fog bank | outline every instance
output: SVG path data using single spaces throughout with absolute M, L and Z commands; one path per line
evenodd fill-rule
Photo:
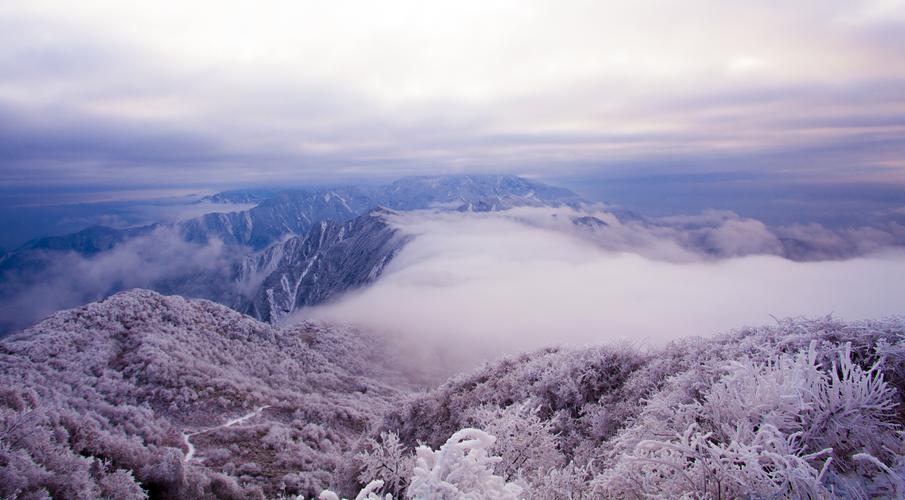
M 572 224 L 559 223 L 540 224 L 525 211 L 513 214 L 405 214 L 396 221 L 400 229 L 417 237 L 399 253 L 376 284 L 362 291 L 350 294 L 335 303 L 303 311 L 304 317 L 359 325 L 401 335 L 405 341 L 432 351 L 452 353 L 461 364 L 505 353 L 561 343 L 577 345 L 616 341 L 652 346 L 689 335 L 709 335 L 746 325 L 758 325 L 775 321 L 771 317 L 834 315 L 850 320 L 903 313 L 902 299 L 905 295 L 905 251 L 888 249 L 854 259 L 800 263 L 772 255 L 750 255 L 717 259 L 702 257 L 681 249 L 668 237 L 656 242 L 650 232 L 635 251 L 627 246 L 634 238 L 625 238 L 621 249 L 606 248 Z
M 215 291 L 232 287 L 230 279 L 232 257 L 229 249 L 220 240 L 213 240 L 205 245 L 186 242 L 169 227 L 159 227 L 148 234 L 136 237 L 117 245 L 110 250 L 91 256 L 80 255 L 75 252 L 38 252 L 21 268 L 14 268 L 0 274 L 0 335 L 25 327 L 55 312 L 101 299 L 115 292 L 132 288 L 150 288 L 165 293 L 177 293 L 188 296 L 210 296 Z

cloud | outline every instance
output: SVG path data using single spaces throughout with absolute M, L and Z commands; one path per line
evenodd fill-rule
M 0 191 L 0 245 L 12 250 L 32 239 L 53 235 L 61 235 L 76 232 L 89 227 L 98 225 L 117 228 L 123 228 L 147 225 L 155 223 L 171 223 L 196 217 L 210 212 L 231 212 L 251 209 L 254 204 L 217 204 L 196 202 L 203 196 L 211 193 L 192 189 L 153 189 L 72 191 L 49 188 L 26 190 L 7 188 Z
M 130 4 L 106 1 L 13 3 L 0 7 L 0 99 L 2 132 L 3 184 L 196 183 L 225 179 L 232 183 L 387 178 L 426 171 L 501 171 L 542 175 L 585 174 L 608 170 L 744 171 L 822 180 L 875 179 L 905 183 L 899 158 L 905 126 L 905 65 L 899 56 L 905 44 L 899 11 L 885 4 L 806 1 L 784 10 L 765 4 L 699 0 L 617 5 L 595 2 L 481 2 L 470 0 L 441 5 L 395 0 L 378 3 L 273 2 L 264 8 L 217 2 Z
M 349 294 L 335 303 L 303 311 L 302 317 L 355 323 L 396 335 L 420 357 L 435 361 L 435 355 L 458 368 L 507 352 L 563 343 L 576 345 L 624 340 L 646 346 L 692 335 L 709 335 L 746 325 L 770 323 L 773 317 L 834 314 L 851 319 L 902 313 L 900 297 L 905 296 L 905 252 L 894 250 L 842 261 L 796 262 L 769 254 L 715 259 L 693 253 L 664 233 L 660 238 L 622 239 L 636 248 L 609 249 L 557 221 L 540 225 L 550 214 L 524 212 L 477 215 L 432 214 L 408 215 L 397 220 L 401 230 L 417 236 L 396 258 L 377 282 L 363 291 Z M 728 249 L 737 249 L 737 220 L 730 218 L 729 230 L 714 241 L 729 240 Z M 701 223 L 691 218 L 685 223 Z
M 146 235 L 127 240 L 108 251 L 87 258 L 72 252 L 47 252 L 41 255 L 33 255 L 19 268 L 8 269 L 0 278 L 0 332 L 7 332 L 24 327 L 54 312 L 101 299 L 114 292 L 132 288 L 152 288 L 165 293 L 179 292 L 188 296 L 199 295 L 210 296 L 213 290 L 230 289 L 230 252 L 221 242 L 214 240 L 204 246 L 186 242 L 169 228 L 161 227 Z
M 776 228 L 775 233 L 784 240 L 788 256 L 810 260 L 837 259 L 868 255 L 885 249 L 905 246 L 905 226 L 893 221 L 886 221 L 880 225 L 872 226 L 845 227 L 832 230 L 815 223 L 789 225 Z

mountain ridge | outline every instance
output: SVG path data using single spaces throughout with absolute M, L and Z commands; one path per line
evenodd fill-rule
M 293 188 L 273 191 L 270 196 L 265 197 L 252 209 L 236 212 L 214 212 L 185 221 L 172 224 L 187 241 L 204 242 L 215 236 L 227 243 L 248 245 L 256 249 L 261 249 L 286 234 L 301 234 L 319 220 L 331 219 L 342 222 L 378 206 L 399 210 L 412 210 L 430 208 L 452 203 L 459 203 L 453 208 L 484 203 L 495 198 L 506 199 L 497 209 L 543 204 L 557 206 L 584 202 L 582 198 L 568 189 L 551 186 L 512 175 L 484 175 L 421 176 L 404 177 L 386 185 L 374 187 L 342 186 L 331 188 Z M 93 249 L 108 249 L 111 245 L 105 241 L 125 238 L 136 232 L 147 232 L 160 224 L 152 224 L 125 229 L 97 226 L 65 235 L 36 238 L 8 253 L 32 249 L 71 250 L 81 253 L 93 253 Z M 232 199 L 231 193 L 242 193 L 246 191 L 225 191 L 211 196 L 223 195 L 223 199 Z M 95 234 L 99 241 L 91 241 Z M 260 193 L 271 193 L 266 189 Z
M 244 260 L 238 280 L 247 282 L 263 270 L 266 274 L 252 300 L 239 310 L 264 321 L 279 322 L 296 310 L 306 306 L 325 302 L 343 292 L 357 288 L 372 282 L 378 278 L 386 265 L 411 238 L 400 234 L 387 222 L 386 217 L 394 212 L 378 208 L 347 222 L 323 221 L 304 235 L 291 237 L 282 243 L 268 247 L 267 251 Z
M 365 228 L 374 222 L 367 214 L 372 210 L 413 210 L 431 208 L 489 211 L 521 206 L 560 206 L 577 203 L 580 198 L 575 193 L 513 176 L 473 175 L 402 178 L 384 186 L 282 190 L 246 211 L 207 214 L 174 224 L 155 224 L 126 229 L 95 227 L 67 235 L 36 239 L 0 258 L 0 298 L 10 304 L 23 299 L 34 284 L 51 283 L 54 277 L 45 275 L 99 259 L 135 261 L 135 256 L 118 256 L 117 249 L 126 248 L 140 256 L 153 256 L 158 248 L 168 248 L 172 254 L 199 254 L 197 262 L 138 285 L 157 289 L 163 292 L 211 299 L 264 320 L 279 321 L 298 308 L 329 300 L 340 292 L 372 282 L 407 240 L 391 238 L 393 231 L 386 225 Z M 37 308 L 36 317 L 50 312 L 51 306 L 33 302 L 13 305 L 0 318 L 0 333 L 22 327 L 34 318 L 20 319 L 22 309 Z M 124 288 L 114 279 L 104 290 L 99 283 L 81 298 L 65 299 L 61 307 L 69 307 Z M 314 251 L 305 236 L 312 232 L 328 240 L 328 247 L 338 253 L 330 257 L 325 250 Z M 277 254 L 294 256 L 295 261 L 267 262 Z M 348 231 L 356 237 L 343 243 L 344 237 L 338 231 Z M 261 290 L 249 290 L 250 283 L 268 284 Z M 306 261 L 305 252 L 318 255 L 316 263 Z M 78 287 L 77 279 L 56 288 Z M 310 263 L 313 275 L 301 276 Z M 163 268 L 166 260 L 152 263 Z M 60 290 L 76 296 L 78 291 Z

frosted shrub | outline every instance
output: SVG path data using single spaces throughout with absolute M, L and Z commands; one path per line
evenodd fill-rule
M 401 498 L 411 476 L 414 463 L 414 457 L 400 442 L 398 436 L 394 433 L 381 433 L 380 442 L 372 438 L 368 439 L 367 444 L 368 450 L 360 453 L 356 457 L 361 466 L 358 478 L 361 481 L 381 480 L 384 491 Z
M 380 480 L 373 480 L 366 485 L 358 494 L 355 498 L 355 500 L 392 500 L 393 496 L 389 493 L 384 496 L 377 495 L 376 491 L 381 489 L 385 483 Z M 337 494 L 330 490 L 325 490 L 318 496 L 318 500 L 340 500 L 340 498 Z M 304 500 L 304 497 L 299 496 L 297 500 Z
M 147 498 L 147 494 L 136 482 L 131 472 L 120 469 L 113 473 L 104 477 L 100 481 L 100 486 L 103 492 L 105 498 L 120 500 L 142 500 Z
M 501 477 L 493 474 L 492 468 L 502 459 L 488 455 L 488 450 L 494 445 L 495 437 L 477 429 L 467 428 L 454 433 L 437 452 L 426 446 L 419 446 L 416 451 L 416 461 L 413 478 L 407 492 L 408 497 L 420 500 L 470 500 L 487 499 L 506 500 L 519 498 L 522 488 L 513 483 L 508 483 Z
M 529 493 L 530 498 L 538 500 L 580 500 L 593 498 L 591 490 L 591 475 L 589 466 L 579 466 L 573 461 L 564 467 L 550 469 L 547 473 L 532 484 Z
M 815 341 L 808 350 L 794 355 L 781 355 L 774 360 L 760 363 L 745 359 L 727 364 L 725 374 L 707 390 L 703 401 L 663 404 L 670 392 L 651 400 L 636 428 L 624 433 L 638 444 L 614 467 L 599 476 L 596 483 L 601 494 L 620 495 L 630 492 L 671 497 L 693 494 L 713 499 L 752 494 L 759 497 L 796 497 L 825 498 L 841 491 L 852 493 L 864 488 L 852 486 L 844 474 L 857 460 L 873 494 L 899 494 L 896 475 L 877 456 L 892 461 L 903 451 L 901 438 L 892 424 L 886 421 L 892 414 L 895 391 L 885 383 L 877 365 L 866 371 L 852 361 L 850 346 L 843 346 L 827 371 L 819 364 Z M 674 437 L 659 437 L 671 427 Z M 870 480 L 878 474 L 892 479 Z M 862 469 L 869 464 L 875 471 Z
M 561 467 L 564 461 L 563 455 L 559 452 L 551 421 L 538 418 L 538 408 L 531 409 L 526 403 L 503 409 L 488 407 L 482 408 L 475 412 L 475 418 L 486 431 L 497 438 L 491 450 L 501 458 L 493 470 L 507 481 L 523 478 L 532 482 L 553 468 Z
M 768 424 L 756 432 L 750 442 L 731 441 L 727 443 L 714 442 L 712 433 L 704 433 L 693 423 L 686 431 L 670 441 L 647 440 L 640 442 L 629 459 L 629 468 L 619 468 L 604 475 L 604 492 L 608 494 L 635 492 L 663 498 L 676 498 L 686 495 L 707 498 L 732 498 L 750 495 L 766 498 L 830 498 L 830 493 L 820 482 L 820 473 L 803 458 L 797 455 L 797 451 L 788 438 Z M 614 480 L 618 470 L 627 473 L 625 477 Z

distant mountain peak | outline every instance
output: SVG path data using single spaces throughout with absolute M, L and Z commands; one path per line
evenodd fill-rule
M 195 203 L 228 204 L 256 204 L 272 196 L 281 190 L 275 189 L 263 188 L 265 189 L 241 189 L 224 191 L 209 195 L 200 199 Z

